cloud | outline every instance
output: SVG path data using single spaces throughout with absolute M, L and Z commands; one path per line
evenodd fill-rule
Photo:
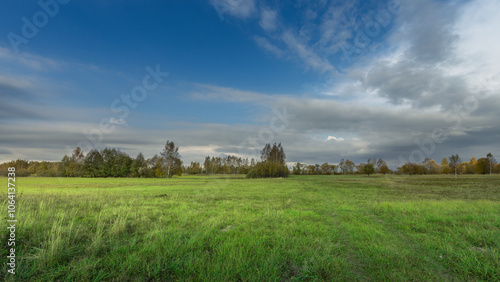
M 196 89 L 191 93 L 190 98 L 197 100 L 201 100 L 215 102 L 215 101 L 222 102 L 248 103 L 260 105 L 269 105 L 270 101 L 276 99 L 271 96 L 264 94 L 256 92 L 251 91 L 247 91 L 231 88 L 211 85 L 203 84 L 196 84 Z
M 219 15 L 220 18 L 223 19 L 225 15 L 230 15 L 234 17 L 245 19 L 250 17 L 254 15 L 257 10 L 256 5 L 254 0 L 211 0 L 210 2 L 214 7 Z
M 123 119 L 121 118 L 117 119 L 112 117 L 109 119 L 109 123 L 112 124 L 117 125 L 121 125 L 128 126 L 127 122 Z
M 326 140 L 324 141 L 333 141 L 331 140 L 336 141 L 344 141 L 344 138 L 332 136 L 328 136 Z
M 295 36 L 291 30 L 289 30 L 284 32 L 281 36 L 281 38 L 288 48 L 302 60 L 306 65 L 306 66 L 311 68 L 322 73 L 328 72 L 334 70 L 334 67 L 326 59 L 322 58 L 318 55 L 305 44 L 301 40 Z
M 195 123 L 172 121 L 167 124 L 165 118 L 155 117 L 156 127 L 151 129 L 134 126 L 118 127 L 112 132 L 103 134 L 102 146 L 116 147 L 133 156 L 141 152 L 147 157 L 158 154 L 167 139 L 172 140 L 180 146 L 184 162 L 203 161 L 204 156 L 236 154 L 246 157 L 258 157 L 255 152 L 249 149 L 248 138 L 256 139 L 258 151 L 267 142 L 282 142 L 287 154 L 287 161 L 313 163 L 337 163 L 342 158 L 348 158 L 356 162 L 366 161 L 368 157 L 379 157 L 388 161 L 394 167 L 398 165 L 399 154 L 408 159 L 409 152 L 419 148 L 417 144 L 428 138 L 434 129 L 440 128 L 448 132 L 447 141 L 443 144 L 437 144 L 434 152 L 429 157 L 439 159 L 458 152 L 463 158 L 472 157 L 465 154 L 472 153 L 477 156 L 490 151 L 495 155 L 500 155 L 497 148 L 500 126 L 497 122 L 499 113 L 491 116 L 477 115 L 462 120 L 464 128 L 452 129 L 454 123 L 445 121 L 439 109 L 419 109 L 390 107 L 390 105 L 373 108 L 369 105 L 358 105 L 339 102 L 327 97 L 319 99 L 302 98 L 285 95 L 274 96 L 247 91 L 215 86 L 205 86 L 209 94 L 216 93 L 218 101 L 230 100 L 256 104 L 266 101 L 260 124 L 255 125 L 200 123 Z M 42 120 L 37 122 L 29 121 L 18 121 L 14 124 L 0 124 L 1 129 L 0 144 L 12 152 L 4 161 L 14 158 L 60 160 L 64 154 L 68 154 L 66 147 L 73 149 L 80 142 L 88 140 L 81 129 L 88 131 L 96 128 L 97 123 L 68 121 Z M 295 116 L 279 131 L 273 132 L 271 140 L 259 138 L 275 116 L 271 107 L 281 108 L 286 105 L 287 113 Z M 310 137 L 312 135 L 326 135 L 328 141 Z M 335 136 L 327 135 L 332 132 L 336 132 Z
M 314 30 L 319 30 L 320 33 L 319 38 L 314 44 L 315 49 L 324 56 L 327 57 L 340 51 L 342 46 L 350 39 L 352 39 L 355 28 L 357 24 L 356 19 L 356 10 L 354 6 L 355 2 L 347 2 L 339 6 L 330 6 L 321 17 L 321 21 L 319 25 L 313 25 Z
M 0 155 L 8 155 L 12 153 L 12 151 L 7 149 L 1 148 L 0 149 Z
M 424 68 L 420 66 L 414 61 L 403 60 L 395 64 L 387 64 L 387 62 L 381 61 L 374 63 L 366 73 L 365 77 L 361 80 L 364 88 L 367 90 L 372 89 L 377 92 L 379 96 L 386 98 L 393 104 L 400 104 L 409 103 L 415 107 L 431 107 L 439 105 L 445 108 L 470 95 L 470 89 L 463 77 L 455 75 L 450 75 L 443 69 L 439 67 L 432 67 Z
M 29 90 L 34 88 L 33 84 L 27 79 L 23 77 L 5 76 L 1 74 L 0 75 L 0 91 L 4 97 L 7 96 L 16 96 L 23 95 Z
M 256 35 L 256 36 L 253 37 L 258 46 L 264 49 L 266 52 L 267 53 L 271 54 L 279 58 L 281 58 L 285 55 L 285 51 L 282 50 L 276 46 L 267 39 Z
M 435 63 L 444 61 L 452 57 L 459 37 L 453 27 L 457 19 L 458 13 L 460 6 L 455 3 L 439 1 L 424 0 L 422 1 L 403 1 L 400 15 L 396 19 L 395 25 L 399 27 L 393 36 L 398 41 L 408 46 L 406 56 L 418 60 L 419 63 L 426 63 L 434 65 Z
M 260 19 L 259 24 L 262 28 L 263 29 L 268 32 L 271 32 L 277 29 L 277 18 L 276 20 L 277 15 L 276 11 L 266 8 L 262 8 L 261 11 Z
M 473 100 L 488 88 L 493 94 L 487 102 L 479 103 L 477 110 L 470 113 L 476 115 L 484 111 L 492 112 L 494 105 L 498 104 L 497 95 L 500 89 L 499 81 L 500 75 L 500 57 L 494 46 L 500 45 L 500 40 L 491 35 L 495 26 L 500 25 L 500 21 L 490 9 L 500 8 L 500 3 L 493 1 L 482 1 L 472 2 L 462 5 L 451 5 L 446 2 L 422 1 L 403 1 L 401 12 L 394 20 L 394 27 L 387 38 L 387 51 L 366 57 L 363 64 L 355 64 L 345 70 L 346 76 L 337 76 L 330 85 L 325 86 L 321 92 L 340 98 L 355 102 L 374 101 L 373 106 L 387 104 L 403 107 L 410 107 L 418 109 L 439 109 L 443 112 L 450 111 L 467 101 Z
M 65 64 L 56 60 L 25 52 L 20 52 L 17 54 L 13 53 L 9 48 L 0 47 L 0 59 L 11 64 L 22 65 L 34 71 L 45 71 L 59 69 Z
M 257 45 L 267 53 L 274 55 L 279 58 L 297 60 L 304 64 L 306 69 L 316 71 L 322 74 L 335 74 L 335 68 L 329 59 L 339 50 L 344 41 L 352 36 L 352 31 L 355 21 L 352 15 L 353 4 L 347 4 L 327 6 L 323 3 L 307 4 L 300 26 L 281 21 L 277 9 L 270 9 L 265 2 L 259 2 L 259 11 L 256 18 L 264 34 L 254 34 L 253 38 Z M 241 6 L 239 0 L 232 4 L 225 1 L 211 1 L 218 11 L 229 11 L 228 13 L 234 15 L 232 11 L 234 6 L 246 13 L 237 13 L 239 18 L 245 19 L 253 15 L 257 7 L 254 1 L 249 1 L 247 5 Z M 317 24 L 317 18 L 321 19 L 321 23 Z

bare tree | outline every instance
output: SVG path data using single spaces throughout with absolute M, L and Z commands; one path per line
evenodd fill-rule
M 457 170 L 459 163 L 460 165 L 461 160 L 458 154 L 457 154 L 449 157 L 449 164 L 451 168 L 454 168 L 455 174 L 455 178 L 457 178 Z
M 494 163 L 496 163 L 496 161 L 492 154 L 490 153 L 488 153 L 487 156 L 488 162 L 489 160 L 489 164 L 490 176 L 492 173 L 492 168 Z

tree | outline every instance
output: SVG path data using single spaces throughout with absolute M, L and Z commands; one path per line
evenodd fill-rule
M 474 174 L 476 170 L 476 167 L 477 161 L 475 157 L 472 157 L 469 163 L 466 164 L 465 174 Z
M 345 162 L 343 158 L 340 163 L 339 163 L 337 167 L 339 168 L 340 173 L 344 174 L 346 169 Z
M 365 164 L 363 168 L 363 173 L 368 175 L 369 176 L 371 174 L 375 173 L 375 168 L 373 163 L 367 163 L 369 164 Z
M 345 171 L 346 171 L 351 174 L 354 172 L 355 164 L 355 163 L 347 159 L 345 162 Z
M 63 176 L 70 177 L 82 176 L 83 172 L 83 165 L 85 157 L 84 153 L 80 147 L 77 147 L 73 152 L 71 156 L 72 157 L 69 157 L 65 155 L 61 161 L 61 167 L 60 165 L 61 170 L 60 174 Z
M 273 146 L 272 146 L 268 143 L 267 143 L 261 152 L 261 161 L 267 161 L 275 163 L 285 163 L 286 156 L 284 152 L 284 150 L 281 144 L 282 143 L 276 144 L 275 142 Z
M 100 152 L 94 149 L 87 154 L 87 155 L 84 160 L 84 164 L 83 165 L 85 174 L 91 177 L 98 177 L 102 176 L 102 170 L 104 162 L 104 161 Z
M 407 163 L 406 163 L 400 167 L 398 167 L 399 172 L 403 174 L 407 174 L 411 175 L 414 174 L 413 164 L 409 162 Z
M 436 174 L 439 170 L 439 165 L 432 159 L 426 158 L 424 161 L 423 165 L 424 165 L 426 169 L 429 174 Z
M 292 169 L 292 173 L 295 175 L 299 175 L 302 174 L 302 164 L 299 162 L 298 161 Z
M 306 170 L 306 174 L 311 175 L 315 175 L 316 173 L 316 166 L 314 165 L 307 165 Z
M 320 167 L 322 174 L 324 174 L 328 175 L 332 174 L 331 166 L 327 163 L 323 163 Z
M 81 164 L 83 161 L 85 156 L 84 156 L 83 152 L 79 146 L 78 146 L 73 152 L 71 159 L 73 161 Z
M 380 173 L 384 175 L 392 172 L 386 164 L 382 165 L 379 169 L 379 173 Z
M 467 167 L 469 164 L 469 163 L 465 161 L 461 163 L 458 166 L 458 170 L 457 170 L 459 174 L 465 174 L 467 171 Z
M 247 177 L 250 178 L 280 177 L 288 177 L 289 171 L 285 161 L 286 157 L 284 150 L 281 143 L 277 144 L 275 142 L 272 147 L 268 142 L 265 146 L 261 152 L 261 162 L 259 162 L 248 172 Z
M 71 161 L 71 160 L 66 154 L 62 159 L 60 163 L 61 176 L 62 175 L 64 177 L 70 176 L 68 172 L 70 171 L 68 171 Z
M 146 162 L 144 157 L 142 153 L 140 152 L 137 156 L 132 162 L 130 172 L 131 170 L 131 176 L 136 177 L 145 177 L 144 172 L 145 172 L 144 169 L 147 168 Z
M 398 168 L 399 171 L 404 174 L 410 174 L 408 175 L 419 174 L 425 174 L 427 171 L 426 167 L 422 164 L 420 164 L 408 162 L 409 163 L 405 163 L 403 166 L 399 167 Z
M 376 163 L 376 168 L 375 168 L 377 173 L 382 173 L 381 170 L 383 166 L 384 168 L 384 166 L 388 168 L 387 164 L 383 159 L 379 158 Z M 385 174 L 384 172 L 383 174 Z
M 127 154 L 120 151 L 114 148 L 106 148 L 101 151 L 101 153 L 104 163 L 103 162 L 102 172 L 104 177 L 125 177 L 129 175 L 131 169 L 131 165 L 133 161 Z
M 331 174 L 335 174 L 335 172 L 337 168 L 337 166 L 332 164 L 331 163 L 330 168 Z
M 441 164 L 441 171 L 443 174 L 447 174 L 451 172 L 451 171 L 448 160 L 447 158 L 443 158 Z
M 319 164 L 315 164 L 315 174 L 318 175 L 322 174 L 322 172 L 321 168 Z
M 189 174 L 201 174 L 202 172 L 201 166 L 199 162 L 193 162 L 193 160 L 189 166 L 187 166 L 186 171 Z
M 62 159 L 60 163 L 59 162 L 60 175 L 64 177 L 71 177 L 82 176 L 82 174 L 84 169 L 83 167 L 83 163 L 81 164 L 75 161 L 73 161 L 73 158 L 69 158 L 66 154 Z
M 168 178 L 170 178 L 174 175 L 179 173 L 180 170 L 182 174 L 182 161 L 180 160 L 181 156 L 178 151 L 179 147 L 176 147 L 174 143 L 167 140 L 166 144 L 163 151 L 161 153 L 162 163 L 165 169 L 166 174 Z
M 101 155 L 103 159 L 102 172 L 103 176 L 106 177 L 117 177 L 118 172 L 118 165 L 119 165 L 117 161 L 118 152 L 116 149 L 112 148 L 105 148 L 101 151 Z
M 212 165 L 211 158 L 208 156 L 206 156 L 205 159 L 203 167 L 204 167 L 205 172 L 207 175 L 213 171 L 212 169 Z
M 489 172 L 490 176 L 492 174 L 492 170 L 493 166 L 496 162 L 496 161 L 492 154 L 490 153 L 488 153 L 487 156 L 487 158 L 489 162 Z
M 182 162 L 180 158 L 176 158 L 174 162 L 174 168 L 173 173 L 178 176 L 182 176 L 183 171 Z
M 456 154 L 449 157 L 449 164 L 451 169 L 455 171 L 455 178 L 457 178 L 457 170 L 459 165 L 461 161 L 461 160 L 458 154 Z
M 486 158 L 479 158 L 481 159 L 477 160 L 475 168 L 475 172 L 479 174 L 485 174 L 489 173 L 489 166 L 490 160 Z
M 116 175 L 119 177 L 126 177 L 130 175 L 131 167 L 133 160 L 129 155 L 125 153 L 118 150 L 118 154 L 116 160 L 118 164 L 117 167 Z
M 365 163 L 358 163 L 360 164 L 356 165 L 356 173 L 361 174 L 363 174 L 363 169 L 365 165 Z

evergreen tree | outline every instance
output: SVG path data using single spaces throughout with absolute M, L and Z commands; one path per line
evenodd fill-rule
M 130 172 L 131 170 L 131 176 L 136 177 L 146 177 L 140 172 L 144 172 L 144 168 L 146 168 L 146 162 L 144 157 L 142 153 L 139 153 L 136 158 L 132 161 Z
M 93 148 L 87 155 L 84 160 L 83 168 L 84 172 L 84 174 L 89 176 L 92 177 L 99 177 L 103 176 L 103 169 L 104 161 L 102 156 L 100 152 L 94 149 Z

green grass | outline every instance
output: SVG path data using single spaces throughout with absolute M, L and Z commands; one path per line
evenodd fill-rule
M 253 179 L 213 177 L 185 177 L 170 179 L 17 178 L 16 280 L 123 280 L 254 281 L 349 280 L 500 280 L 500 176 L 461 176 L 456 180 L 451 176 L 440 176 L 293 176 L 287 179 Z M 0 252 L 5 270 L 0 273 L 1 280 L 13 278 L 6 272 L 8 231 L 4 226 L 1 230 L 3 248 Z M 3 201 L 0 220 L 7 227 L 7 202 Z M 7 178 L 0 178 L 1 183 L 7 184 Z

